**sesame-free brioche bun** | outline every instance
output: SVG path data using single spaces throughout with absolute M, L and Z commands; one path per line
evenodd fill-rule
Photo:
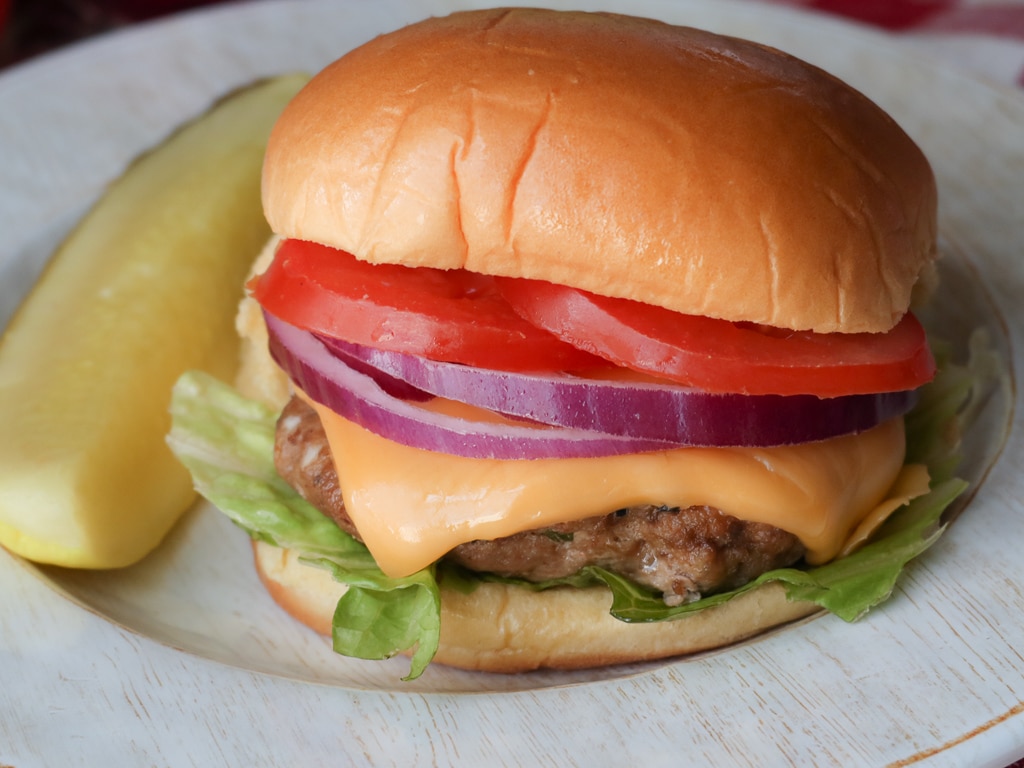
M 374 39 L 325 69 L 287 107 L 272 133 L 264 167 L 263 192 L 266 215 L 276 234 L 333 245 L 366 260 L 543 279 L 693 314 L 822 332 L 885 331 L 894 325 L 908 307 L 912 286 L 936 252 L 936 187 L 930 167 L 915 143 L 875 103 L 820 69 L 762 45 L 645 19 L 531 9 L 495 9 L 431 19 Z
M 672 621 L 640 624 L 622 622 L 610 616 L 611 594 L 604 586 L 582 589 L 562 587 L 537 592 L 507 584 L 482 583 L 469 594 L 442 587 L 440 647 L 433 661 L 463 669 L 507 673 L 523 672 L 541 668 L 574 669 L 659 659 L 723 647 L 820 610 L 812 603 L 787 601 L 782 585 L 768 583 L 720 605 Z M 303 564 L 294 552 L 254 540 L 253 546 L 257 571 L 270 596 L 294 618 L 323 635 L 330 636 L 335 606 L 347 587 L 335 581 L 326 570 Z

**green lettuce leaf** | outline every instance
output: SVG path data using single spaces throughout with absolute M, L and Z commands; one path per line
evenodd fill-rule
M 334 614 L 333 643 L 337 653 L 363 659 L 384 659 L 403 651 L 413 651 L 408 679 L 420 676 L 437 649 L 440 629 L 439 566 L 446 586 L 466 591 L 490 577 L 471 574 L 440 564 L 398 580 L 383 575 L 366 548 L 300 497 L 277 474 L 272 463 L 276 414 L 206 374 L 191 372 L 183 376 L 174 389 L 171 407 L 173 426 L 167 442 L 192 474 L 197 490 L 255 539 L 297 551 L 306 564 L 327 569 L 336 581 L 349 585 Z M 629 622 L 668 620 L 723 603 L 768 581 L 782 582 L 790 599 L 812 602 L 852 622 L 889 596 L 905 564 L 933 544 L 943 530 L 942 513 L 968 485 L 952 476 L 959 459 L 958 428 L 982 374 L 972 366 L 956 366 L 939 350 L 940 371 L 933 383 L 924 388 L 918 405 L 907 420 L 908 460 L 928 463 L 932 479 L 932 490 L 897 511 L 864 547 L 844 559 L 811 569 L 786 568 L 772 571 L 740 589 L 679 606 L 667 606 L 659 595 L 605 569 L 591 566 L 571 577 L 538 584 L 506 579 L 529 589 L 605 584 L 613 593 L 612 615 Z
M 592 567 L 585 569 L 594 579 L 607 585 L 613 594 L 612 615 L 627 622 L 661 621 L 678 617 L 724 603 L 743 593 L 769 582 L 776 581 L 784 584 L 788 599 L 813 602 L 848 621 L 853 621 L 890 596 L 899 575 L 907 563 L 934 543 L 943 529 L 939 521 L 943 511 L 967 486 L 961 481 L 953 479 L 943 483 L 926 495 L 912 501 L 888 522 L 875 541 L 847 557 L 813 569 L 786 568 L 767 572 L 755 580 L 735 590 L 677 606 L 669 606 L 657 595 L 612 572 Z
M 188 372 L 175 384 L 171 402 L 172 427 L 167 443 L 192 475 L 196 490 L 255 539 L 298 552 L 304 563 L 329 570 L 334 578 L 349 587 L 339 602 L 333 625 L 333 648 L 342 655 L 368 659 L 383 659 L 414 648 L 408 680 L 420 676 L 436 652 L 440 628 L 440 591 L 432 568 L 401 579 L 388 578 L 378 567 L 367 549 L 306 501 L 278 476 L 272 461 L 276 413 L 261 404 L 244 398 L 235 390 L 205 373 Z
M 954 478 L 938 484 L 927 494 L 912 501 L 886 522 L 871 543 L 842 559 L 811 569 L 787 568 L 769 571 L 740 588 L 679 605 L 667 605 L 660 595 L 618 574 L 596 566 L 588 566 L 572 577 L 535 583 L 522 580 L 484 576 L 480 578 L 516 584 L 524 588 L 541 590 L 557 586 L 588 586 L 603 584 L 611 591 L 613 598 L 610 614 L 625 622 L 647 622 L 669 620 L 722 604 L 765 583 L 781 582 L 789 600 L 812 602 L 848 621 L 853 621 L 890 596 L 900 574 L 907 563 L 932 545 L 942 532 L 941 513 L 966 489 L 967 483 Z
M 918 403 L 906 419 L 908 461 L 927 464 L 930 476 L 930 491 L 896 511 L 875 533 L 870 542 L 849 556 L 814 568 L 787 568 L 770 571 L 742 587 L 681 605 L 667 606 L 660 595 L 610 571 L 591 565 L 572 577 L 539 583 L 485 576 L 481 578 L 515 584 L 528 589 L 605 584 L 614 596 L 610 614 L 626 622 L 645 622 L 669 620 L 724 603 L 763 584 L 774 581 L 782 584 L 789 600 L 812 602 L 847 621 L 854 621 L 890 596 L 900 575 L 907 563 L 930 547 L 944 531 L 943 514 L 969 484 L 953 476 L 960 459 L 959 436 L 964 424 L 974 417 L 973 410 L 985 396 L 988 383 L 1002 375 L 998 363 L 981 335 L 971 340 L 970 359 L 964 366 L 952 363 L 948 347 L 938 342 L 935 352 L 939 370 L 934 380 L 921 390 Z

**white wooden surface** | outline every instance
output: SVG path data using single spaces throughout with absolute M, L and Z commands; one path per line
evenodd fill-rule
M 244 541 L 207 510 L 194 511 L 158 555 L 139 568 L 112 574 L 45 573 L 0 551 L 0 766 L 417 765 L 858 765 L 1001 766 L 1024 753 L 1024 512 L 1020 466 L 1024 451 L 1018 414 L 1005 452 L 965 515 L 932 551 L 906 574 L 893 600 L 854 626 L 823 617 L 736 649 L 676 664 L 594 674 L 501 678 L 433 671 L 412 686 L 398 682 L 403 664 L 357 665 L 334 658 L 322 642 L 279 616 L 258 589 L 245 560 Z M 0 75 L 0 324 L 8 314 L 50 245 L 129 158 L 225 91 L 258 75 L 318 67 L 370 35 L 425 15 L 476 3 L 350 2 L 269 2 L 216 9 L 93 41 Z M 633 1 L 590 2 L 587 7 L 618 8 L 762 39 L 817 62 L 863 88 L 897 116 L 930 154 L 940 179 L 944 228 L 973 261 L 1005 319 L 1012 346 L 1021 349 L 1024 262 L 1024 99 L 933 64 L 885 37 L 783 10 L 725 3 Z

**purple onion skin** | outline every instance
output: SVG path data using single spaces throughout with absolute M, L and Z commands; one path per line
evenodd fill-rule
M 416 391 L 463 402 L 509 416 L 549 425 L 667 443 L 678 446 L 765 447 L 798 444 L 864 431 L 910 410 L 917 399 L 915 390 L 825 398 L 808 395 L 750 395 L 709 393 L 669 383 L 642 383 L 585 379 L 563 374 L 526 374 L 498 371 L 434 361 L 405 353 L 384 351 L 332 338 L 321 340 L 338 357 L 350 365 L 363 365 L 389 379 L 402 381 Z
M 389 394 L 371 377 L 351 368 L 329 351 L 319 338 L 265 313 L 270 339 L 270 353 L 277 363 L 308 396 L 349 420 L 385 438 L 416 448 L 471 458 L 496 459 L 588 458 L 639 453 L 678 447 L 663 442 L 610 435 L 593 431 L 471 421 L 428 411 Z

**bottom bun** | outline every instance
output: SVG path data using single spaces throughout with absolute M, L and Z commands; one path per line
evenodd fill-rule
M 671 621 L 648 623 L 625 623 L 610 616 L 611 594 L 604 586 L 583 589 L 560 587 L 537 592 L 506 584 L 484 582 L 469 594 L 442 588 L 441 641 L 435 662 L 464 669 L 508 673 L 522 672 L 541 668 L 570 669 L 596 667 L 664 658 L 719 648 L 821 610 L 812 603 L 787 601 L 782 585 L 772 583 L 747 592 L 726 603 Z M 296 553 L 258 541 L 254 543 L 255 562 L 260 578 L 274 600 L 296 619 L 321 634 L 330 636 L 335 605 L 346 589 L 325 570 L 301 563 Z

